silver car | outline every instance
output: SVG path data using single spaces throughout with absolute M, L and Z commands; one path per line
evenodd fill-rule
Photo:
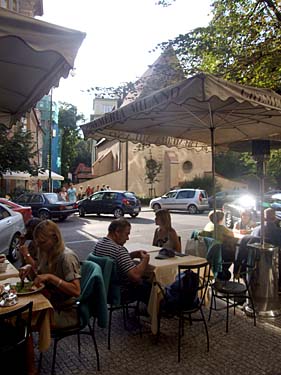
M 25 233 L 25 225 L 23 219 L 22 214 L 11 210 L 3 204 L 0 204 L 0 253 L 7 252 L 7 257 L 11 262 L 15 262 L 17 259 L 17 248 L 19 240 L 19 236 Z
M 150 201 L 150 206 L 153 210 L 157 210 L 162 208 L 171 210 L 175 210 L 186 211 L 191 214 L 195 214 L 209 209 L 208 198 L 207 192 L 205 190 L 197 189 L 179 189 L 175 190 L 172 190 L 167 193 L 161 197 L 155 198 Z

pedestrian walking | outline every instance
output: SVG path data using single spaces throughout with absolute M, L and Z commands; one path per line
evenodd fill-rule
M 68 197 L 68 201 L 71 202 L 76 202 L 77 198 L 76 200 L 76 188 L 73 187 L 73 183 L 71 183 L 70 182 L 69 187 L 67 191 Z

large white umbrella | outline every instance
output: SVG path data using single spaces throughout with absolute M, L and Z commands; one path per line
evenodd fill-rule
M 43 171 L 41 171 L 37 174 L 39 175 L 33 176 L 34 179 L 43 180 L 48 180 L 50 176 L 49 175 L 49 170 L 47 169 Z M 51 172 L 51 180 L 63 181 L 64 179 L 64 177 L 63 176 L 56 173 L 52 171 Z
M 19 180 L 26 181 L 30 180 L 31 174 L 27 172 L 20 172 L 8 171 L 2 174 L 2 178 L 6 180 Z
M 252 140 L 281 140 L 281 96 L 270 90 L 241 85 L 221 79 L 209 74 L 200 73 L 179 83 L 160 90 L 146 97 L 137 100 L 112 112 L 108 113 L 94 121 L 88 123 L 81 126 L 85 137 L 117 139 L 150 144 L 184 147 L 198 146 L 198 141 L 210 145 L 212 150 L 212 162 L 213 184 L 215 188 L 215 166 L 214 159 L 216 147 L 226 148 L 233 143 Z
M 51 88 L 58 85 L 61 77 L 66 78 L 73 67 L 75 58 L 79 48 L 86 34 L 78 31 L 62 27 L 18 14 L 0 7 L 0 123 L 10 126 L 26 112 L 30 110 L 45 94 L 48 94 Z

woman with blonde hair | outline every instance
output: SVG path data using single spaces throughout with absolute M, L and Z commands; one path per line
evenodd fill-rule
M 155 224 L 159 226 L 155 230 L 152 244 L 155 246 L 162 247 L 175 250 L 175 251 L 180 252 L 181 250 L 181 245 L 179 237 L 177 233 L 173 227 L 172 229 L 171 220 L 171 216 L 168 210 L 164 209 L 160 209 L 155 212 Z
M 57 224 L 50 220 L 45 220 L 37 224 L 33 232 L 33 241 L 38 250 L 38 258 L 37 267 L 27 264 L 20 268 L 19 273 L 22 280 L 28 276 L 37 287 L 44 285 L 42 292 L 50 301 L 54 308 L 53 328 L 59 329 L 68 327 L 69 328 L 79 325 L 79 320 L 75 303 L 76 299 L 80 294 L 80 263 L 78 258 L 72 250 L 66 248 L 59 228 Z M 34 351 L 32 336 L 30 336 L 27 347 L 27 355 L 28 375 L 38 374 L 35 368 Z
M 33 239 L 38 249 L 38 261 L 37 272 L 28 264 L 20 269 L 20 276 L 23 280 L 27 276 L 32 280 L 36 286 L 45 285 L 43 292 L 53 305 L 55 311 L 54 318 L 54 326 L 57 328 L 69 327 L 77 324 L 77 312 L 74 306 L 75 299 L 80 295 L 80 263 L 78 258 L 72 250 L 66 248 L 59 228 L 57 224 L 50 220 L 44 220 L 36 226 L 33 235 Z

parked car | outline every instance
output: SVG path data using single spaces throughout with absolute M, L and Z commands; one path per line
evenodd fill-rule
M 7 253 L 7 256 L 10 261 L 13 262 L 17 260 L 17 248 L 19 243 L 19 239 L 20 235 L 25 233 L 25 226 L 22 215 L 18 212 L 13 211 L 6 206 L 0 203 L 0 253 Z
M 238 189 L 234 189 L 232 190 L 227 190 L 221 191 L 216 193 L 216 208 L 221 209 L 224 203 L 230 202 L 234 200 L 240 196 L 242 194 L 247 194 L 247 191 L 245 190 Z M 208 199 L 209 208 L 212 209 L 214 206 L 214 196 L 210 196 Z
M 235 222 L 239 220 L 241 216 L 241 212 L 246 209 L 251 212 L 252 220 L 258 222 L 260 221 L 260 200 L 253 195 L 241 195 L 240 197 L 231 202 L 228 202 L 223 205 L 222 209 L 225 215 L 225 223 L 226 227 L 232 229 Z
M 133 193 L 127 191 L 109 190 L 97 192 L 88 197 L 78 201 L 78 208 L 79 214 L 82 218 L 86 214 L 113 214 L 116 219 L 128 213 L 132 217 L 137 217 L 141 209 L 141 204 L 139 200 Z
M 66 219 L 69 216 L 78 211 L 76 202 L 67 202 L 62 199 L 58 194 L 54 193 L 37 193 L 24 193 L 14 200 L 15 203 L 25 206 L 31 206 L 33 215 L 43 220 L 46 219 L 52 219 L 56 218 L 62 221 Z
M 4 198 L 0 198 L 0 203 L 4 204 L 5 206 L 14 211 L 22 214 L 25 225 L 33 216 L 32 213 L 32 208 L 29 206 L 22 206 Z
M 186 211 L 191 214 L 195 214 L 199 212 L 203 212 L 209 209 L 208 198 L 207 192 L 205 190 L 197 189 L 178 189 L 176 190 L 172 190 L 160 197 L 152 199 L 150 202 L 150 206 L 153 210 L 157 210 L 163 208 L 171 210 L 177 210 Z
M 281 190 L 276 189 L 274 190 L 270 190 L 264 193 L 264 195 L 265 201 L 272 202 L 274 201 L 274 197 L 275 195 L 279 195 L 281 194 Z

